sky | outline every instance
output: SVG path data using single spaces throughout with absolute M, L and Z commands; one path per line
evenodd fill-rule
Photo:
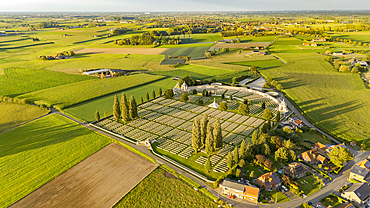
M 151 0 L 64 0 L 60 1 L 46 0 L 0 0 L 0 12 L 160 12 L 183 11 L 265 11 L 288 10 L 363 10 L 365 9 L 370 10 L 370 0 L 161 0 L 157 1 Z

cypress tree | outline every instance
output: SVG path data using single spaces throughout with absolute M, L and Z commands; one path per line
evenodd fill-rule
M 264 101 L 261 106 L 263 110 L 264 109 L 266 108 L 266 103 Z
M 226 102 L 222 101 L 219 106 L 218 109 L 222 110 L 223 111 L 227 111 L 228 108 Z
M 150 98 L 149 97 L 148 91 L 146 94 L 146 101 L 149 101 Z
M 279 122 L 280 120 L 280 112 L 278 111 L 276 115 L 276 121 Z
M 160 97 L 162 95 L 162 91 L 160 87 L 158 90 L 158 93 Z
M 220 148 L 222 148 L 222 136 L 221 127 L 220 123 L 218 119 L 216 119 L 213 131 L 214 141 L 214 149 L 216 150 Z
M 201 138 L 200 138 L 201 136 L 199 120 L 197 117 L 194 121 L 192 129 L 192 142 L 193 150 L 194 148 L 195 152 L 199 152 L 198 151 L 201 146 Z
M 156 95 L 154 90 L 152 90 L 152 99 L 155 99 Z
M 121 98 L 121 109 L 122 119 L 124 122 L 128 122 L 130 119 L 129 107 L 128 105 L 126 96 L 124 92 L 123 91 Z
M 120 118 L 121 113 L 120 110 L 120 104 L 119 102 L 118 97 L 119 96 L 115 95 L 114 100 L 113 111 L 113 115 L 116 121 L 118 121 Z
M 144 102 L 143 97 L 141 97 L 141 104 Z
M 100 115 L 98 111 L 96 111 L 95 116 L 96 121 L 99 122 L 100 118 Z
M 227 165 L 229 168 L 230 170 L 232 168 L 233 160 L 231 152 L 228 152 L 226 159 L 227 157 Z
M 237 145 L 234 149 L 233 154 L 234 152 L 234 154 L 233 158 L 235 163 L 238 163 L 239 161 L 239 153 Z
M 245 140 L 242 140 L 240 148 L 240 151 L 242 159 L 246 159 L 246 152 L 245 154 L 246 149 L 246 145 Z
M 201 123 L 201 142 L 203 147 L 205 144 L 205 139 L 207 134 L 206 130 L 207 131 L 208 118 L 207 114 L 203 114 L 203 117 Z
M 130 108 L 130 115 L 131 119 L 134 119 L 138 117 L 137 108 L 136 100 L 135 99 L 133 95 L 131 95 L 130 98 L 129 106 Z
M 205 167 L 207 171 L 208 172 L 212 169 L 210 159 L 208 156 L 206 163 L 205 162 Z
M 205 144 L 205 149 L 207 154 L 209 155 L 213 153 L 214 151 L 214 146 L 213 142 L 214 143 L 213 139 L 212 128 L 209 122 L 208 123 L 207 128 L 207 132 Z

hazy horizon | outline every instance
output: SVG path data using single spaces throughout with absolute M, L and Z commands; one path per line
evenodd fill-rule
M 0 12 L 202 12 L 245 11 L 307 11 L 334 11 L 338 10 L 347 11 L 351 10 L 366 11 L 364 8 L 370 8 L 370 1 L 366 0 L 356 0 L 352 1 L 342 0 L 326 0 L 328 1 L 312 0 L 308 1 L 304 0 L 261 0 L 257 1 L 239 0 L 231 0 L 226 2 L 219 0 L 190 0 L 180 1 L 162 0 L 161 2 L 157 2 L 148 0 L 131 1 L 123 0 L 92 0 L 88 1 L 84 0 L 77 1 L 67 0 L 60 2 L 41 0 L 33 0 L 32 2 L 25 0 L 14 0 L 10 1 L 2 2 Z

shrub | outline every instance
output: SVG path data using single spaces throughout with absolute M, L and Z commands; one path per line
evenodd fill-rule
M 173 97 L 174 95 L 173 90 L 171 89 L 166 89 L 164 94 L 165 98 L 169 99 Z

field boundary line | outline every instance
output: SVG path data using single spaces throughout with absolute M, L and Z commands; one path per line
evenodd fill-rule
M 96 124 L 89 123 L 88 125 L 92 127 L 100 130 L 104 132 L 120 138 L 125 140 L 126 141 L 127 141 L 136 145 L 136 142 L 133 141 L 125 137 L 118 134 L 112 132 L 100 127 L 95 125 Z

